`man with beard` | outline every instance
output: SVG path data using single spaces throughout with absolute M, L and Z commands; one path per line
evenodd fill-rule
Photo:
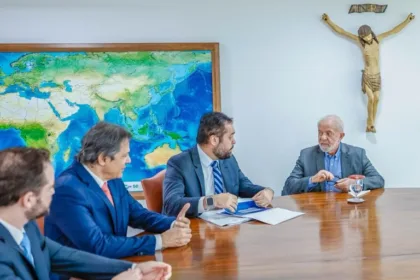
M 0 279 L 28 279 L 50 280 L 50 272 L 86 279 L 140 280 L 151 279 L 168 279 L 171 274 L 171 267 L 165 263 L 151 262 L 136 264 L 126 261 L 109 259 L 63 246 L 43 236 L 40 232 L 34 220 L 48 214 L 54 190 L 54 171 L 49 159 L 50 155 L 47 150 L 28 148 L 11 148 L 0 152 Z
M 242 173 L 235 158 L 231 153 L 236 142 L 234 137 L 235 131 L 233 125 L 233 119 L 220 112 L 210 112 L 201 117 L 196 140 L 198 144 L 192 148 L 172 157 L 168 162 L 167 169 L 163 185 L 163 212 L 174 217 L 187 202 L 191 205 L 187 213 L 188 216 L 197 216 L 207 210 L 226 208 L 233 212 L 237 209 L 238 197 L 251 198 L 261 207 L 265 207 L 270 204 L 274 195 L 274 191 L 254 184 Z
M 364 175 L 364 190 L 370 190 L 384 187 L 384 180 L 371 163 L 368 158 L 364 149 L 343 143 L 341 141 L 345 135 L 343 121 L 337 116 L 333 115 L 329 115 L 318 121 L 318 145 L 304 149 L 301 151 L 295 167 L 285 183 L 282 194 L 287 195 L 308 192 L 348 192 L 353 179 L 347 177 L 354 175 Z

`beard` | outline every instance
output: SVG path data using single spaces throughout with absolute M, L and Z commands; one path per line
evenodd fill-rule
M 213 153 L 217 158 L 222 160 L 231 157 L 233 148 L 233 145 L 232 148 L 230 150 L 226 151 L 220 146 L 222 145 L 219 145 L 213 149 Z
M 25 212 L 25 215 L 28 220 L 31 220 L 39 218 L 48 214 L 49 212 L 49 207 L 43 205 L 42 201 L 38 198 L 37 200 L 37 204 L 29 210 Z
M 335 150 L 335 149 L 337 145 L 323 146 L 319 144 L 319 146 L 322 152 L 326 153 L 330 153 L 331 151 Z

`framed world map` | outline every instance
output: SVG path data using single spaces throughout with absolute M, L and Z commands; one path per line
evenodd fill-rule
M 48 148 L 51 152 L 56 176 L 71 164 L 80 148 L 83 135 L 95 124 L 102 120 L 122 126 L 132 133 L 130 157 L 132 161 L 125 170 L 123 178 L 129 191 L 138 191 L 141 179 L 153 176 L 166 167 L 167 160 L 172 156 L 195 145 L 195 139 L 200 118 L 205 113 L 211 111 L 220 111 L 219 52 L 219 43 L 161 43 L 151 44 L 0 44 L 0 150 L 18 146 L 27 146 Z

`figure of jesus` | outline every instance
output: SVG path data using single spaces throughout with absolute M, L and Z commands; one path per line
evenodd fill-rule
M 323 14 L 322 18 L 335 32 L 348 38 L 360 45 L 363 53 L 364 65 L 364 70 L 362 70 L 362 81 L 361 81 L 363 93 L 367 94 L 368 100 L 368 104 L 367 108 L 368 114 L 366 132 L 376 133 L 375 122 L 381 87 L 381 78 L 379 66 L 379 45 L 383 39 L 400 31 L 416 17 L 411 13 L 404 21 L 392 29 L 377 36 L 375 34 L 369 25 L 362 25 L 358 30 L 358 36 L 346 31 L 332 22 L 327 14 Z

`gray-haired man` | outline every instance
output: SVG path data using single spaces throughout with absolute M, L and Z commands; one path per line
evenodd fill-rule
M 126 189 L 121 177 L 126 164 L 130 163 L 129 148 L 130 133 L 121 127 L 110 123 L 100 122 L 87 132 L 82 141 L 82 147 L 75 162 L 56 179 L 56 192 L 52 202 L 50 215 L 46 218 L 45 227 L 45 232 L 48 237 L 64 245 L 112 258 L 120 258 L 137 255 L 154 255 L 155 251 L 170 247 L 177 247 L 185 245 L 190 241 L 191 235 L 190 222 L 185 216 L 189 203 L 183 208 L 177 218 L 168 217 L 145 209 L 132 197 Z M 128 226 L 145 230 L 157 234 L 138 237 L 126 237 Z
M 350 175 L 361 175 L 365 176 L 364 183 L 364 189 L 367 190 L 384 187 L 384 180 L 371 163 L 366 154 L 365 150 L 361 148 L 352 146 L 341 142 L 345 135 L 343 122 L 337 115 L 327 115 L 318 122 L 318 145 L 311 147 L 302 150 L 294 168 L 292 172 L 286 181 L 281 195 L 287 195 L 308 192 L 332 191 L 337 192 L 348 192 L 352 179 L 349 178 Z

